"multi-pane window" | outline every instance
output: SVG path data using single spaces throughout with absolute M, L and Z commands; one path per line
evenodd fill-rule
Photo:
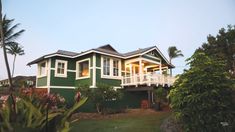
M 64 74 L 65 72 L 64 73 L 65 69 L 64 71 L 65 67 L 65 63 L 59 62 L 58 63 L 57 70 L 57 74 Z
M 112 78 L 119 79 L 120 75 L 121 64 L 120 60 L 115 58 L 103 56 L 102 59 L 102 77 L 107 78 Z
M 78 66 L 79 68 L 78 67 L 79 71 L 78 73 L 79 73 L 78 76 L 79 77 L 88 77 L 89 75 L 89 61 L 87 60 L 88 61 L 79 62 Z
M 110 75 L 110 58 L 104 57 L 103 60 L 103 75 Z
M 113 60 L 113 76 L 119 76 L 119 60 Z
M 39 70 L 38 75 L 41 76 L 45 76 L 46 74 L 46 62 L 43 62 L 38 65 L 39 69 L 37 70 Z
M 56 60 L 56 70 L 55 68 L 56 72 L 55 70 L 55 76 L 60 77 L 66 77 L 67 75 L 67 61 L 61 60 Z

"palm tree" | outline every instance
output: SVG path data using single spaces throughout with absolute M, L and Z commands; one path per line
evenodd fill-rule
M 183 57 L 184 56 L 181 51 L 182 50 L 179 50 L 175 47 L 177 46 L 171 46 L 168 48 L 168 52 L 170 64 L 172 63 L 172 61 L 171 63 L 172 59 L 179 57 Z M 170 75 L 172 75 L 172 69 L 170 69 Z
M 14 25 L 12 25 L 14 20 L 15 19 L 7 19 L 5 14 L 4 17 L 2 19 L 1 24 L 2 28 L 1 33 L 1 39 L 0 37 L 2 44 L 1 42 L 1 46 L 3 49 L 4 57 L 7 69 L 8 76 L 9 80 L 10 90 L 14 91 L 13 90 L 12 84 L 12 80 L 11 78 L 13 74 L 11 76 L 11 72 L 9 67 L 9 63 L 7 57 L 7 52 L 6 54 L 8 47 L 10 47 L 12 45 L 18 45 L 18 42 L 17 44 L 16 39 L 20 37 L 25 30 L 14 31 L 19 27 L 20 24 L 18 23 Z M 2 14 L 1 15 L 2 17 Z M 3 38 L 5 39 L 2 39 Z
M 12 69 L 12 78 L 14 74 L 15 64 L 16 56 L 19 55 L 20 56 L 25 54 L 22 46 L 18 46 L 20 45 L 17 43 L 15 43 L 10 45 L 6 48 L 8 53 L 14 56 L 13 64 Z
M 12 82 L 11 73 L 7 56 L 6 47 L 6 45 L 8 45 L 15 42 L 15 39 L 19 37 L 24 31 L 25 30 L 21 30 L 17 32 L 14 32 L 14 30 L 20 25 L 18 24 L 17 24 L 11 27 L 11 25 L 14 20 L 15 19 L 8 20 L 7 21 L 6 16 L 2 17 L 2 1 L 0 0 L 0 43 L 1 41 L 0 46 L 1 47 L 3 48 L 3 53 L 6 66 L 9 82 L 10 95 L 13 105 L 13 113 L 12 120 L 15 121 L 16 117 L 16 111 L 15 100 L 13 94 L 14 89 L 12 85 Z

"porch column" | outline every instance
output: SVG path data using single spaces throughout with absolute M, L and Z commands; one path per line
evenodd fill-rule
M 140 83 L 142 83 L 143 79 L 143 71 L 142 64 L 142 60 L 140 58 L 139 63 L 139 73 Z
M 160 59 L 160 64 L 159 69 L 161 75 L 162 73 L 162 64 Z
M 132 64 L 129 64 L 130 68 L 130 83 L 134 83 L 133 82 L 132 69 Z

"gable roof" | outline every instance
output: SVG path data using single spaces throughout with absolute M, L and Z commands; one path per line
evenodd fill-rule
M 105 45 L 104 45 L 97 48 L 92 49 L 82 52 L 79 53 L 62 50 L 58 50 L 57 52 L 50 54 L 45 55 L 27 64 L 27 65 L 31 65 L 39 62 L 47 58 L 54 57 L 54 56 L 58 56 L 70 58 L 74 58 L 82 56 L 87 54 L 94 53 L 98 53 L 115 57 L 119 58 L 126 59 L 134 57 L 143 55 L 154 50 L 158 50 L 157 51 L 167 64 L 173 68 L 175 68 L 174 67 L 166 58 L 156 46 L 147 47 L 147 48 L 140 49 L 130 52 L 122 54 L 118 52 L 109 44 Z
M 152 46 L 150 47 L 149 47 L 141 49 L 141 48 L 137 50 L 130 52 L 122 54 L 125 56 L 130 56 L 143 53 L 155 47 L 156 46 Z
M 68 51 L 62 50 L 57 50 L 59 51 L 49 54 L 45 55 L 34 60 L 28 63 L 27 65 L 29 65 L 29 66 L 36 63 L 41 61 L 45 59 L 45 58 L 49 58 L 46 56 L 51 56 L 51 55 L 55 56 L 59 56 L 62 55 L 60 56 L 72 57 L 78 54 L 78 53 Z

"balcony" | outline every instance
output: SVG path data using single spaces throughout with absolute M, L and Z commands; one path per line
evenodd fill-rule
M 166 84 L 168 87 L 172 86 L 175 80 L 175 77 L 168 75 L 159 74 L 155 73 L 147 73 L 145 74 L 137 74 L 130 76 L 123 76 L 122 79 L 122 85 L 123 87 L 128 86 L 135 86 L 137 87 L 139 85 L 145 85 L 149 86 L 154 85 L 158 86 L 159 85 L 165 86 Z

